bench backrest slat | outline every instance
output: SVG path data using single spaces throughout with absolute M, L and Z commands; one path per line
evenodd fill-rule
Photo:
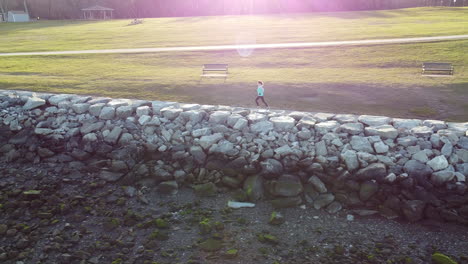
M 228 64 L 204 64 L 204 69 L 207 70 L 227 70 L 228 66 Z
M 448 70 L 452 69 L 452 64 L 450 63 L 423 63 L 423 68 L 440 69 L 448 69 Z

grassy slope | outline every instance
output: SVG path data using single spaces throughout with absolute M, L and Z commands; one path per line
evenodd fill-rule
M 250 57 L 242 57 L 235 51 L 144 54 L 121 54 L 23 57 L 2 57 L 0 67 L 0 89 L 19 89 L 54 92 L 64 92 L 148 99 L 169 100 L 214 104 L 252 106 L 256 79 L 266 81 L 267 99 L 275 108 L 346 113 L 362 113 L 406 117 L 432 118 L 463 121 L 468 121 L 468 41 L 449 41 L 445 42 L 393 45 L 296 49 L 256 50 Z M 463 20 L 459 15 L 467 15 L 466 9 L 445 9 L 429 12 L 436 9 L 418 9 L 349 13 L 337 13 L 284 17 L 280 20 L 296 29 L 294 33 L 284 31 L 282 43 L 316 38 L 321 33 L 324 37 L 317 40 L 373 38 L 424 35 L 431 35 L 441 31 L 447 34 L 467 34 L 466 23 L 442 22 L 452 20 Z M 128 34 L 134 30 L 152 32 L 147 25 L 173 22 L 167 38 L 142 39 L 132 38 L 127 42 L 116 41 L 107 43 L 113 45 L 128 45 L 133 41 L 141 41 L 138 47 L 152 46 L 152 41 L 160 41 L 167 45 L 196 45 L 187 41 L 204 41 L 208 44 L 223 44 L 223 35 L 209 43 L 205 35 L 190 35 L 191 28 L 214 20 L 231 21 L 233 17 L 221 18 L 208 17 L 204 18 L 184 18 L 152 19 L 138 26 L 124 28 L 119 34 Z M 456 74 L 452 77 L 421 77 L 420 64 L 424 61 L 448 61 L 455 64 Z M 211 62 L 230 63 L 230 75 L 226 83 L 218 79 L 205 79 L 199 83 L 202 64 Z M 66 40 L 61 48 L 66 50 L 92 48 L 85 45 L 105 45 L 97 40 L 89 41 L 76 32 L 69 31 L 69 39 L 82 38 L 85 44 Z M 310 20 L 326 20 L 331 24 L 320 31 L 311 31 L 307 26 L 299 27 L 300 23 Z M 259 17 L 245 18 L 259 22 L 254 31 L 268 30 L 272 32 L 281 30 L 268 29 Z M 103 25 L 121 23 L 125 21 L 107 21 L 90 24 L 96 31 Z M 40 42 L 16 47 L 21 50 L 36 50 Z M 266 42 L 273 34 L 257 34 L 258 42 Z M 79 26 L 72 23 L 63 27 L 55 27 L 56 31 L 67 31 L 69 26 L 85 27 L 81 21 Z M 400 30 L 408 26 L 408 21 L 421 21 L 410 29 Z M 370 21 L 379 26 L 382 32 L 376 32 Z M 425 34 L 415 29 L 422 25 L 427 30 Z M 54 43 L 40 44 L 45 48 L 53 48 Z M 42 30 L 33 28 L 39 24 L 29 24 L 30 31 Z M 267 17 L 280 28 L 286 26 Z M 184 43 L 176 43 L 177 36 Z M 358 28 L 357 24 L 369 26 Z M 311 34 L 296 34 L 300 31 Z M 394 28 L 400 29 L 399 36 Z M 451 18 L 443 18 L 451 13 Z M 422 14 L 429 18 L 423 20 Z M 184 23 L 187 27 L 182 33 Z
M 366 39 L 466 34 L 468 33 L 468 8 L 413 8 L 409 9 L 374 11 L 303 14 L 276 16 L 235 16 L 213 17 L 173 18 L 147 19 L 142 25 L 127 26 L 129 20 L 96 21 L 44 21 L 29 23 L 0 23 L 0 30 L 2 37 L 0 44 L 0 52 L 67 50 L 175 46 L 234 44 L 243 36 L 254 40 L 258 43 L 274 43 Z

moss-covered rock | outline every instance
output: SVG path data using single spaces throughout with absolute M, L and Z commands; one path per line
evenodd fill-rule
M 222 240 L 214 239 L 215 238 L 210 238 L 204 241 L 199 244 L 199 247 L 204 251 L 212 252 L 220 250 L 223 246 L 222 244 Z
M 229 259 L 233 259 L 237 257 L 238 255 L 238 250 L 236 249 L 230 249 L 228 250 L 224 253 L 225 257 Z
M 441 253 L 437 252 L 432 255 L 432 261 L 437 264 L 456 264 L 458 263 L 449 257 Z
M 197 195 L 206 197 L 207 196 L 212 196 L 216 195 L 217 191 L 217 188 L 214 183 L 210 182 L 209 183 L 199 184 L 193 186 L 194 190 Z
M 285 222 L 284 217 L 279 212 L 274 211 L 271 215 L 269 220 L 269 224 L 274 225 L 280 225 Z
M 212 230 L 212 224 L 209 218 L 206 218 L 204 219 L 198 223 L 198 224 L 200 231 L 201 234 L 209 234 Z

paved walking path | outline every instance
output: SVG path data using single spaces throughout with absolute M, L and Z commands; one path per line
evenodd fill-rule
M 0 53 L 0 56 L 9 56 L 54 55 L 87 54 L 98 54 L 121 53 L 143 53 L 166 52 L 200 51 L 221 50 L 256 49 L 290 48 L 322 47 L 331 46 L 369 45 L 390 44 L 428 42 L 468 39 L 468 35 L 453 35 L 449 36 L 424 37 L 410 38 L 377 39 L 369 40 L 334 41 L 324 42 L 315 42 L 293 43 L 261 44 L 235 45 L 200 46 L 173 47 L 151 48 L 118 49 L 85 50 L 75 51 L 61 51 L 39 52 Z

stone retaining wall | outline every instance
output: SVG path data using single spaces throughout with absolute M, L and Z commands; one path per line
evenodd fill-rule
M 404 217 L 410 221 L 432 219 L 468 223 L 468 195 L 466 181 L 468 173 L 468 123 L 450 123 L 434 120 L 400 119 L 379 116 L 256 110 L 243 108 L 153 101 L 101 98 L 64 94 L 57 95 L 15 91 L 0 91 L 0 146 L 1 162 L 30 162 L 52 165 L 69 178 L 78 173 L 96 173 L 104 181 L 120 181 L 124 184 L 143 183 L 156 186 L 162 193 L 175 193 L 181 185 L 191 186 L 201 195 L 211 195 L 220 190 L 235 189 L 236 200 L 248 200 L 269 199 L 275 207 L 286 207 L 304 204 L 317 209 L 323 208 L 330 213 L 336 213 L 344 207 L 354 209 L 356 214 L 380 214 L 388 218 Z

